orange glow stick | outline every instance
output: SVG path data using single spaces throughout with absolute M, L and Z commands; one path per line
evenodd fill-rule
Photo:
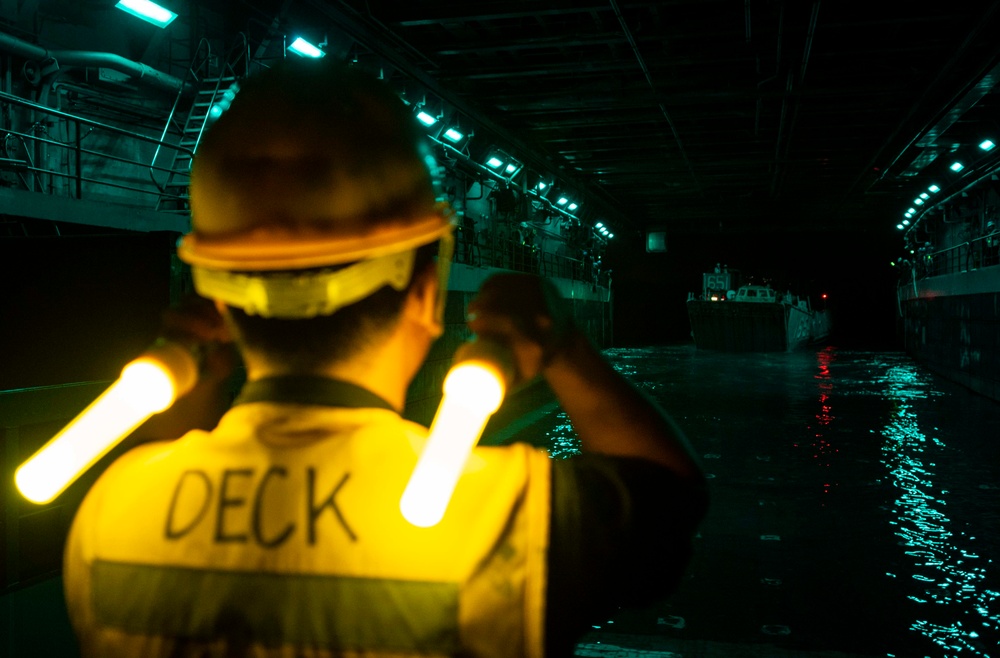
M 51 501 L 72 484 L 75 480 L 149 417 L 170 407 L 176 399 L 192 388 L 197 377 L 197 366 L 191 352 L 176 343 L 164 342 L 156 346 L 125 366 L 119 379 L 63 429 L 15 471 L 15 483 L 22 495 L 31 502 L 43 504 Z

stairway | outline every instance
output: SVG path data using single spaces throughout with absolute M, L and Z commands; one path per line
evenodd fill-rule
M 185 213 L 189 212 L 188 188 L 193 157 L 207 126 L 225 111 L 238 89 L 238 80 L 234 74 L 216 77 L 207 77 L 201 80 L 183 126 L 178 144 L 179 148 L 175 150 L 167 179 L 162 188 L 156 207 L 157 211 Z

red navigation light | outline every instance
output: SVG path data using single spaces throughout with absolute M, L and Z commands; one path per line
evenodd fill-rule
M 821 296 L 822 299 L 827 299 L 827 294 L 825 293 L 824 292 Z

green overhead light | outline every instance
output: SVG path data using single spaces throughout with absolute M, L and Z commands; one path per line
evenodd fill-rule
M 465 135 L 454 128 L 450 128 L 445 131 L 444 136 L 446 138 L 450 141 L 454 143 L 459 143 L 464 139 Z
M 177 18 L 177 14 L 149 0 L 121 0 L 114 6 L 134 16 L 163 29 Z
M 931 184 L 928 188 L 929 191 L 933 193 L 938 193 L 936 192 L 940 191 L 940 187 L 935 184 Z
M 578 204 L 574 203 L 570 203 L 567 207 L 569 211 L 574 211 L 579 207 Z
M 902 230 L 905 228 L 903 224 L 901 222 L 899 225 L 898 223 L 896 229 Z
M 611 239 L 615 236 L 614 235 L 613 233 L 608 233 L 608 238 Z
M 423 111 L 417 112 L 416 118 L 423 124 L 428 127 L 432 126 L 437 123 L 437 119 Z
M 902 222 L 903 225 L 908 226 L 910 223 L 908 219 L 904 219 Z
M 912 201 L 917 205 L 922 205 L 924 204 L 924 200 L 918 197 Z
M 928 194 L 924 192 L 919 195 L 920 198 L 925 200 L 929 198 L 929 196 Z
M 537 184 L 537 189 L 540 191 L 544 190 L 547 188 L 547 184 L 545 182 L 541 181 Z
M 595 224 L 595 228 L 599 229 L 603 227 L 604 226 L 602 222 L 599 222 Z
M 288 50 L 300 56 L 317 59 L 325 56 L 325 53 L 316 46 L 307 41 L 301 37 L 297 37 L 288 48 Z
M 991 150 L 997 145 L 992 141 L 987 139 L 979 144 L 979 148 L 985 151 Z
M 953 171 L 955 172 L 959 172 L 963 169 L 965 168 L 964 164 L 958 161 L 952 163 L 949 168 Z
M 916 209 L 911 207 L 912 208 L 909 208 L 907 212 L 911 214 L 915 214 L 916 213 Z
M 486 164 L 492 168 L 497 169 L 503 165 L 503 161 L 496 157 L 497 156 L 492 156 L 487 160 Z
M 565 197 L 560 197 L 557 201 L 557 205 L 563 206 L 567 204 L 569 200 Z
M 509 175 L 516 173 L 520 168 L 516 163 L 510 163 L 505 167 L 505 172 Z

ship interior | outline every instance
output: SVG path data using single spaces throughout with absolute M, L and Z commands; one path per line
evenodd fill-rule
M 390 2 L 375 0 L 160 0 L 152 18 L 127 0 L 4 0 L 0 2 L 0 276 L 0 431 L 2 454 L 0 585 L 4 608 L 59 615 L 45 604 L 58 587 L 62 539 L 89 481 L 87 476 L 56 503 L 36 508 L 22 501 L 11 484 L 14 467 L 111 381 L 128 354 L 138 353 L 156 334 L 161 311 L 190 291 L 190 278 L 172 252 L 178 236 L 190 229 L 187 184 L 200 139 L 239 93 L 240 81 L 289 57 L 332 57 L 372 71 L 398 92 L 429 139 L 444 170 L 443 189 L 457 216 L 455 262 L 460 272 L 507 270 L 533 272 L 577 286 L 583 299 L 615 302 L 614 317 L 594 320 L 602 345 L 689 338 L 684 302 L 717 263 L 744 271 L 747 281 L 817 299 L 827 292 L 845 342 L 868 330 L 894 345 L 921 330 L 901 328 L 902 290 L 976 271 L 978 291 L 1000 288 L 1000 2 L 834 2 L 830 0 L 509 0 Z M 993 333 L 982 363 L 1000 363 L 1000 342 Z M 995 370 L 985 390 L 1000 390 Z

